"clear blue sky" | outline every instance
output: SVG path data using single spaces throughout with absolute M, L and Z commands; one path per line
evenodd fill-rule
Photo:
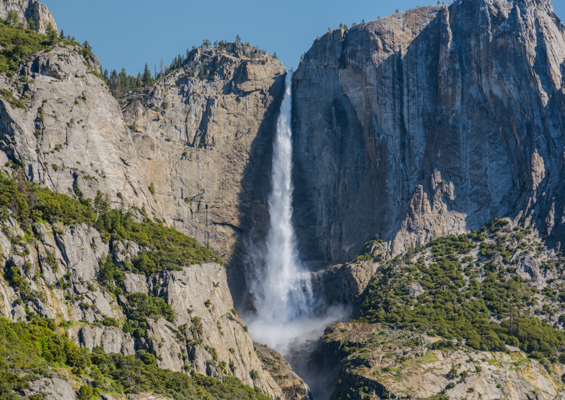
M 335 29 L 342 23 L 349 25 L 353 22 L 368 21 L 394 13 L 396 9 L 402 10 L 436 3 L 435 1 L 401 0 L 392 1 L 374 0 L 289 0 L 285 1 L 265 0 L 87 0 L 40 0 L 50 8 L 58 26 L 81 42 L 88 40 L 99 57 L 104 68 L 120 70 L 124 66 L 129 74 L 137 74 L 147 62 L 151 67 L 162 58 L 168 65 L 174 56 L 202 43 L 202 39 L 217 40 L 226 39 L 232 42 L 238 33 L 243 40 L 277 55 L 288 69 L 297 67 L 301 54 L 307 51 L 316 37 L 324 34 L 328 27 Z M 554 9 L 561 18 L 565 20 L 565 0 L 553 0 Z

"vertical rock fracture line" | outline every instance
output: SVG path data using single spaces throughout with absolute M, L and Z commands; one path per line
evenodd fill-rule
M 304 269 L 298 254 L 297 241 L 292 222 L 292 196 L 294 188 L 292 182 L 292 138 L 291 123 L 292 101 L 291 91 L 292 85 L 292 74 L 288 73 L 285 82 L 286 87 L 277 123 L 276 136 L 273 145 L 273 153 L 271 183 L 272 187 L 268 202 L 270 225 L 266 243 L 266 252 L 263 270 L 254 288 L 256 319 L 250 326 L 255 337 L 264 337 L 273 329 L 281 329 L 290 328 L 288 324 L 299 320 L 311 318 L 313 311 L 313 298 L 309 272 Z M 278 331 L 275 335 L 277 339 L 270 335 L 271 346 L 280 348 L 282 343 L 290 341 L 295 334 L 291 328 L 288 332 Z

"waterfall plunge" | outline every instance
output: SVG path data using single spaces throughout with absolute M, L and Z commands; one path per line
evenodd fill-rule
M 292 100 L 291 91 L 293 74 L 289 73 L 286 77 L 284 97 L 281 106 L 273 149 L 271 184 L 271 192 L 268 202 L 270 221 L 269 233 L 266 239 L 266 251 L 254 251 L 255 277 L 251 285 L 256 313 L 247 317 L 250 332 L 255 341 L 265 344 L 285 354 L 291 344 L 319 336 L 326 325 L 345 315 L 343 311 L 325 313 L 322 317 L 315 317 L 316 303 L 313 296 L 310 274 L 303 266 L 298 254 L 297 241 L 292 222 L 292 202 L 293 186 L 291 177 L 292 171 L 292 139 L 291 122 Z

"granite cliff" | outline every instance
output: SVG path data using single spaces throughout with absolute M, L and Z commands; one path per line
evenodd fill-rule
M 29 28 L 28 18 L 31 18 L 35 24 L 35 28 L 37 32 L 45 34 L 49 25 L 51 25 L 56 32 L 57 30 L 57 26 L 52 14 L 45 5 L 36 0 L 3 0 L 0 4 L 0 18 L 6 20 L 10 11 L 15 11 L 18 16 L 18 22 L 22 24 L 25 28 Z
M 224 266 L 212 263 L 191 265 L 178 270 L 168 270 L 155 274 L 141 274 L 131 270 L 131 261 L 148 248 L 133 241 L 111 239 L 91 226 L 85 224 L 39 223 L 32 226 L 33 234 L 23 231 L 15 219 L 8 217 L 0 227 L 0 243 L 5 270 L 0 279 L 0 307 L 1 315 L 14 321 L 24 321 L 33 313 L 66 325 L 66 334 L 77 344 L 92 351 L 99 345 L 107 354 L 116 353 L 128 356 L 144 351 L 155 355 L 157 367 L 174 371 L 189 371 L 218 378 L 232 375 L 251 387 L 256 386 L 273 398 L 281 398 L 282 392 L 278 385 L 264 368 L 255 351 L 252 339 L 234 308 Z M 107 279 L 108 274 L 102 271 L 108 264 L 108 255 L 113 264 L 123 271 L 123 276 Z M 163 299 L 167 306 L 161 305 L 166 313 L 140 311 L 156 299 Z M 117 290 L 113 288 L 114 281 L 117 285 Z
M 262 237 L 268 220 L 265 204 L 269 189 L 271 140 L 284 86 L 284 66 L 267 53 L 240 43 L 231 43 L 222 48 L 194 49 L 183 67 L 170 73 L 142 91 L 127 95 L 119 104 L 99 76 L 99 62 L 97 56 L 80 54 L 81 47 L 61 43 L 29 58 L 18 75 L 1 77 L 2 84 L 26 104 L 21 108 L 13 108 L 5 101 L 0 118 L 4 126 L 1 162 L 13 161 L 26 166 L 27 178 L 62 193 L 74 195 L 73 185 L 79 181 L 85 197 L 94 198 L 98 190 L 109 195 L 114 206 L 120 205 L 122 196 L 129 205 L 146 209 L 149 214 L 166 220 L 168 224 L 206 244 L 225 259 L 236 303 L 240 303 L 246 283 L 243 262 L 245 255 L 244 237 Z
M 486 0 L 459 0 L 448 6 L 422 7 L 399 13 L 351 28 L 332 31 L 319 38 L 305 55 L 294 77 L 295 218 L 303 256 L 309 261 L 327 263 L 352 259 L 361 252 L 363 245 L 377 235 L 390 243 L 388 251 L 396 256 L 417 243 L 425 243 L 437 236 L 468 232 L 499 216 L 535 221 L 536 226 L 558 250 L 564 237 L 562 188 L 564 165 L 563 138 L 565 27 L 554 12 L 550 1 Z
M 130 264 L 161 260 L 162 253 L 138 242 L 94 228 L 95 218 L 88 223 L 41 219 L 37 214 L 21 221 L 17 202 L 7 203 L 0 214 L 0 241 L 4 274 L 0 277 L 1 313 L 12 321 L 33 320 L 35 315 L 53 321 L 81 349 L 153 360 L 158 368 L 221 379 L 236 377 L 251 388 L 253 396 L 265 393 L 273 398 L 304 399 L 310 395 L 301 375 L 337 398 L 414 398 L 435 396 L 478 398 L 553 398 L 563 396 L 560 359 L 565 347 L 560 334 L 564 320 L 561 305 L 563 259 L 559 252 L 565 234 L 564 157 L 565 27 L 553 11 L 549 0 L 458 0 L 449 6 L 420 7 L 348 29 L 333 30 L 314 41 L 293 78 L 294 214 L 302 257 L 313 267 L 316 294 L 328 302 L 349 305 L 357 321 L 332 325 L 323 337 L 287 357 L 299 375 L 275 351 L 253 342 L 237 312 L 253 308 L 246 287 L 247 242 L 260 243 L 266 234 L 273 134 L 284 87 L 285 68 L 267 52 L 238 42 L 191 50 L 182 65 L 151 84 L 116 100 L 100 75 L 100 60 L 81 45 L 63 39 L 24 59 L 15 73 L 0 74 L 0 163 L 35 208 L 37 199 L 26 192 L 24 180 L 75 199 L 86 207 L 102 198 L 113 209 L 129 212 L 138 223 L 154 222 L 195 238 L 204 252 L 214 250 L 225 262 L 215 259 L 144 273 Z M 478 308 L 494 332 L 492 348 L 467 333 L 401 319 L 431 299 L 443 298 L 437 309 L 449 311 L 481 296 L 520 303 L 521 318 L 534 318 L 559 339 L 542 341 L 535 350 L 504 325 L 516 312 L 494 302 Z M 19 394 L 43 396 L 48 384 L 62 389 L 47 398 L 74 399 L 79 385 L 94 385 L 82 371 L 60 369 L 57 377 L 32 382 Z M 42 33 L 55 22 L 46 7 L 35 1 L 0 2 L 0 18 L 15 9 L 24 28 L 30 16 Z M 436 239 L 466 243 L 462 251 L 442 254 L 445 260 L 431 260 Z M 454 273 L 432 287 L 419 278 L 448 264 Z M 490 237 L 461 236 L 504 215 L 504 229 L 493 223 Z M 155 299 L 163 314 L 141 314 L 139 299 Z M 131 399 L 157 398 L 138 389 Z M 501 289 L 494 295 L 483 287 L 489 283 Z M 467 288 L 486 290 L 467 297 Z M 123 272 L 108 276 L 114 267 Z

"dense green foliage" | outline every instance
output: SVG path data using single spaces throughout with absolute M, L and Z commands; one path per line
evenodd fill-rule
M 76 368 L 86 368 L 90 363 L 87 349 L 81 349 L 63 335 L 57 332 L 57 328 L 53 321 L 36 318 L 32 319 L 31 323 L 13 323 L 2 317 L 0 321 L 0 399 L 19 399 L 13 389 L 22 389 L 27 387 L 28 382 L 44 377 L 51 377 L 50 365 L 65 365 Z
M 131 269 L 136 272 L 151 275 L 168 269 L 179 270 L 184 266 L 197 263 L 214 262 L 223 263 L 222 259 L 214 254 L 210 249 L 199 245 L 196 240 L 163 225 L 161 221 L 155 222 L 145 217 L 143 222 L 136 222 L 133 212 L 118 210 L 110 210 L 107 199 L 99 192 L 93 202 L 89 199 L 84 199 L 77 184 L 75 188 L 79 200 L 51 191 L 25 179 L 20 168 L 14 177 L 10 177 L 0 171 L 0 217 L 5 219 L 8 215 L 8 210 L 11 210 L 24 230 L 28 230 L 34 223 L 46 220 L 51 223 L 78 224 L 85 223 L 96 227 L 107 240 L 129 240 L 146 247 L 132 260 Z M 108 281 L 114 280 L 103 277 Z
M 222 381 L 196 374 L 192 376 L 182 373 L 158 368 L 153 355 L 139 350 L 135 356 L 124 356 L 117 354 L 105 354 L 102 348 L 97 346 L 91 354 L 87 349 L 78 348 L 52 321 L 35 316 L 28 322 L 13 323 L 4 318 L 0 318 L 0 399 L 15 400 L 20 398 L 17 393 L 28 386 L 29 382 L 44 377 L 54 376 L 57 368 L 70 367 L 74 374 L 88 379 L 89 384 L 82 385 L 78 390 L 78 399 L 88 399 L 103 392 L 132 393 L 151 392 L 175 399 L 249 399 L 266 400 L 268 397 L 245 385 L 237 378 L 226 376 Z
M 211 262 L 223 263 L 222 259 L 214 254 L 209 248 L 200 246 L 196 240 L 179 232 L 174 229 L 163 226 L 161 222 L 154 222 L 147 218 L 141 223 L 136 222 L 132 213 L 119 210 L 110 210 L 98 218 L 95 227 L 102 232 L 106 232 L 116 239 L 133 241 L 147 248 L 139 253 L 132 261 L 131 269 L 135 272 L 150 275 L 166 270 L 181 270 L 183 266 L 193 264 Z
M 261 400 L 270 398 L 244 384 L 237 378 L 227 376 L 221 381 L 197 374 L 192 377 L 183 373 L 160 369 L 156 366 L 154 356 L 139 350 L 136 356 L 123 356 L 116 354 L 105 355 L 102 348 L 98 347 L 93 350 L 91 357 L 93 365 L 94 388 L 106 391 L 130 393 L 149 391 L 157 393 L 176 399 L 254 399 Z
M 17 14 L 13 10 L 5 21 L 0 19 L 0 44 L 3 48 L 0 51 L 0 73 L 6 73 L 11 74 L 15 72 L 25 58 L 39 51 L 46 49 L 50 49 L 55 43 L 61 42 L 65 45 L 81 46 L 74 38 L 69 37 L 65 38 L 64 35 L 59 36 L 50 24 L 47 28 L 47 34 L 43 35 L 35 32 L 35 24 L 31 17 L 28 21 L 29 28 L 24 30 L 23 25 L 17 22 Z M 85 48 L 81 49 L 81 54 L 90 53 L 90 48 L 85 41 Z
M 45 220 L 51 223 L 62 222 L 66 224 L 77 223 L 82 223 L 93 224 L 96 220 L 96 214 L 89 204 L 84 204 L 66 195 L 60 194 L 41 187 L 38 184 L 25 180 L 21 172 L 17 173 L 14 178 L 8 176 L 4 173 L 0 171 L 0 208 L 2 216 L 6 218 L 8 209 L 15 213 L 16 218 L 24 230 L 30 227 L 32 223 Z
M 532 307 L 537 304 L 536 294 L 540 292 L 525 283 L 510 262 L 510 255 L 523 244 L 521 240 L 529 230 L 517 228 L 513 231 L 504 227 L 504 220 L 496 220 L 489 230 L 475 231 L 468 235 L 448 236 L 434 240 L 424 249 L 415 249 L 402 259 L 398 257 L 380 267 L 371 283 L 363 305 L 362 320 L 415 328 L 450 339 L 457 338 L 459 343 L 464 339 L 467 345 L 476 349 L 506 351 L 505 344 L 517 346 L 539 358 L 546 357 L 555 358 L 560 353 L 565 351 L 565 334 L 532 315 Z M 424 292 L 415 297 L 409 294 L 409 284 L 420 284 Z M 476 259 L 467 255 L 477 245 L 480 250 Z M 538 249 L 528 244 L 529 249 L 523 246 L 527 253 Z M 543 266 L 547 268 L 556 267 L 549 262 Z M 542 311 L 550 314 L 554 312 L 544 307 Z M 547 290 L 547 296 L 556 295 Z M 503 320 L 499 324 L 493 320 Z
M 0 20 L 0 44 L 3 48 L 0 52 L 0 72 L 14 72 L 19 66 L 23 58 L 51 46 L 54 42 L 54 36 L 42 35 L 30 29 L 23 30 L 23 27 L 11 21 L 6 21 Z
M 160 297 L 156 297 L 151 294 L 148 295 L 143 293 L 132 293 L 127 296 L 130 309 L 130 314 L 134 316 L 135 319 L 144 320 L 147 318 L 158 319 L 158 317 L 163 316 L 170 321 L 173 321 L 175 317 L 174 312 L 169 304 L 168 304 Z

